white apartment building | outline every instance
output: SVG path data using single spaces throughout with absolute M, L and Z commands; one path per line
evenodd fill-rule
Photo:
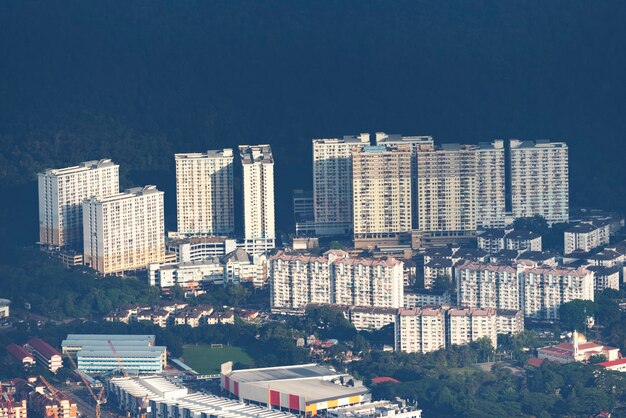
M 542 251 L 542 236 L 531 231 L 509 229 L 505 230 L 499 229 L 488 229 L 477 236 L 477 240 L 478 248 L 493 254 L 503 250 L 519 250 Z
M 245 251 L 255 254 L 265 252 L 275 247 L 275 211 L 274 188 L 274 161 L 270 145 L 240 145 L 239 149 L 243 170 L 243 198 Z
M 274 311 L 301 311 L 309 304 L 334 304 L 354 306 L 369 306 L 387 308 L 397 308 L 403 305 L 403 263 L 392 258 L 381 259 L 349 258 L 346 252 L 330 250 L 322 256 L 314 256 L 309 254 L 280 252 L 269 258 L 269 271 L 271 306 Z
M 480 143 L 478 147 L 475 151 L 476 155 L 476 224 L 478 228 L 501 228 L 505 226 L 505 149 L 503 140 L 496 140 L 490 143 Z
M 50 169 L 38 174 L 39 212 L 39 243 L 54 247 L 73 246 L 82 251 L 83 233 L 83 225 L 82 204 L 85 199 L 96 196 L 103 197 L 113 195 L 119 192 L 119 166 L 108 159 L 83 162 L 76 166 L 58 169 Z
M 466 307 L 489 308 L 512 310 L 521 310 L 522 291 L 517 268 L 511 266 L 473 262 L 466 262 L 456 268 L 457 294 L 457 305 Z
M 167 252 L 175 254 L 177 263 L 204 260 L 210 258 L 223 256 L 237 249 L 237 245 L 236 240 L 225 237 L 218 237 L 201 236 L 185 238 L 168 239 L 166 243 Z
M 442 231 L 453 233 L 458 231 L 475 230 L 477 223 L 477 190 L 476 145 L 444 144 L 440 147 L 432 147 L 421 150 L 417 155 L 417 190 L 418 198 L 417 207 L 420 231 Z
M 620 274 L 621 268 L 616 266 L 612 267 L 607 267 L 595 265 L 591 266 L 587 266 L 586 269 L 592 271 L 594 274 L 594 288 L 596 292 L 601 292 L 608 288 L 619 290 L 620 286 Z
M 477 237 L 477 244 L 478 248 L 490 254 L 495 254 L 505 249 L 505 242 L 504 238 L 505 234 L 505 231 L 501 229 L 487 229 L 479 234 Z
M 442 277 L 446 278 L 451 281 L 453 277 L 453 266 L 454 264 L 452 260 L 448 258 L 442 258 L 434 257 L 424 264 L 424 289 L 431 289 L 436 282 L 437 278 Z
M 497 334 L 504 334 L 513 335 L 518 334 L 524 331 L 524 316 L 523 311 L 519 310 L 510 310 L 496 309 L 497 321 Z
M 310 303 L 327 305 L 333 303 L 331 292 L 331 283 L 330 258 L 323 256 L 316 256 L 298 253 L 294 254 L 281 252 L 269 258 L 269 267 L 271 306 L 273 309 L 302 311 Z
M 379 259 L 355 258 L 337 258 L 332 265 L 332 277 L 331 291 L 334 298 L 333 303 L 358 306 L 371 306 L 389 308 L 397 308 L 403 306 L 404 299 L 403 294 L 403 263 L 393 258 Z
M 179 286 L 185 290 L 190 291 L 201 288 L 204 283 L 209 283 L 222 282 L 224 278 L 224 265 L 222 265 L 217 257 L 196 261 L 188 261 L 171 264 L 159 264 L 153 263 L 148 266 L 149 280 L 150 285 L 159 287 L 162 289 L 169 289 L 175 286 Z
M 452 308 L 447 311 L 446 320 L 446 325 L 447 341 L 449 345 L 466 345 L 485 337 L 489 338 L 495 350 L 497 347 L 497 317 L 495 308 Z
M 187 153 L 175 154 L 176 178 L 177 224 L 179 233 L 189 235 L 232 235 L 234 231 L 233 172 L 233 149 L 227 148 L 222 150 L 210 150 L 205 153 Z
M 568 166 L 568 145 L 564 142 L 551 142 L 546 140 L 530 141 L 514 140 L 510 140 L 510 161 L 512 213 L 514 218 L 531 217 L 537 215 L 544 217 L 549 224 L 567 222 L 569 218 L 569 189 Z
M 404 308 L 411 308 L 429 306 L 449 305 L 452 303 L 451 299 L 451 295 L 449 291 L 438 291 L 430 289 L 418 290 L 420 291 L 412 290 L 407 290 L 405 287 L 404 294 Z
M 564 232 L 564 253 L 569 254 L 577 250 L 585 252 L 589 252 L 596 248 L 609 244 L 610 238 L 610 223 L 605 221 L 583 221 L 571 227 Z
M 542 252 L 542 236 L 534 232 L 526 230 L 509 230 L 504 237 L 505 249 L 508 250 L 524 250 Z
M 352 205 L 353 201 L 352 158 L 352 151 L 361 147 L 370 145 L 370 136 L 366 132 L 356 136 L 346 136 L 338 138 L 313 139 L 312 143 L 313 149 L 313 179 L 314 213 L 316 235 L 324 236 L 333 235 L 348 235 L 352 230 L 353 218 Z
M 434 146 L 434 141 L 432 136 L 404 136 L 397 134 L 389 134 L 382 132 L 376 132 L 375 138 L 376 140 L 376 145 L 395 146 L 409 146 L 411 153 L 411 190 L 412 214 L 412 225 L 411 229 L 418 229 L 417 206 L 418 197 L 417 192 L 417 153 L 424 147 L 430 147 Z
M 84 256 L 85 264 L 102 274 L 115 274 L 130 270 L 144 269 L 151 263 L 160 263 L 164 261 L 165 255 L 164 232 L 164 194 L 154 186 L 150 185 L 141 188 L 133 188 L 121 193 L 106 197 L 93 197 L 83 202 L 84 246 Z
M 411 231 L 411 149 L 407 146 L 366 146 L 354 151 L 352 155 L 353 181 L 353 214 L 354 242 L 355 248 L 366 248 L 371 245 L 375 245 L 398 239 L 398 234 Z
M 410 353 L 426 353 L 436 351 L 446 347 L 445 314 L 445 309 L 441 307 L 436 308 L 399 308 L 395 321 L 395 332 L 394 345 L 395 351 L 400 351 Z
M 559 319 L 559 305 L 577 299 L 594 301 L 594 273 L 581 267 L 576 269 L 563 267 L 540 266 L 523 271 L 523 284 L 524 288 L 523 299 L 525 316 L 536 319 L 555 320 Z
M 349 320 L 357 330 L 378 330 L 389 324 L 393 324 L 397 313 L 397 309 L 391 308 L 369 307 L 355 306 L 349 309 Z

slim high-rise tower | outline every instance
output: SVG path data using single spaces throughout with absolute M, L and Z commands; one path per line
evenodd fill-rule
M 371 244 L 382 243 L 388 240 L 397 240 L 398 234 L 411 231 L 411 157 L 412 153 L 409 147 L 404 145 L 394 146 L 380 146 L 367 146 L 353 152 L 353 193 L 354 235 L 355 247 L 367 247 Z
M 179 233 L 190 235 L 232 235 L 234 231 L 233 174 L 233 149 L 228 149 L 208 151 L 204 153 L 175 154 L 176 172 L 177 224 Z
M 273 248 L 275 244 L 274 172 L 274 161 L 270 145 L 240 145 L 239 149 L 243 170 L 243 199 L 244 221 L 244 238 L 246 242 L 246 249 L 250 252 L 257 253 Z
M 476 224 L 478 228 L 503 228 L 506 222 L 505 211 L 505 156 L 504 141 L 500 140 L 496 140 L 490 143 L 480 143 L 476 151 L 476 181 L 477 185 L 476 206 Z
M 423 231 L 471 231 L 476 229 L 477 202 L 476 145 L 444 144 L 440 147 L 421 150 L 417 155 L 418 205 L 419 229 Z
M 511 140 L 510 145 L 511 201 L 512 214 L 515 218 L 530 217 L 537 215 L 544 217 L 549 224 L 567 222 L 569 218 L 568 145 L 563 142 L 551 142 L 546 140 L 534 141 L 527 141 Z
M 370 144 L 369 134 L 363 133 L 357 136 L 344 136 L 343 138 L 313 139 L 313 182 L 314 204 L 314 215 L 317 235 L 325 236 L 350 234 L 352 228 L 353 219 L 352 204 L 352 188 L 353 184 L 352 175 L 352 150 L 361 148 Z
M 418 229 L 418 217 L 417 170 L 417 155 L 420 150 L 425 148 L 432 147 L 434 143 L 432 136 L 404 136 L 397 134 L 387 134 L 383 132 L 376 132 L 376 145 L 396 145 L 409 146 L 412 154 L 411 159 L 411 190 L 412 212 L 411 220 L 412 222 L 412 229 Z
M 109 196 L 119 192 L 119 166 L 108 159 L 83 162 L 76 166 L 58 169 L 50 169 L 38 174 L 39 204 L 39 243 L 55 247 L 72 246 L 78 250 L 82 250 L 83 230 L 82 204 L 85 199 L 95 196 Z

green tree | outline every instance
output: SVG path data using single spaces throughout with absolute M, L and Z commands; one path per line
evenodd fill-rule
M 559 306 L 559 315 L 560 321 L 568 330 L 585 330 L 587 318 L 593 316 L 596 310 L 596 306 L 593 301 L 576 299 Z

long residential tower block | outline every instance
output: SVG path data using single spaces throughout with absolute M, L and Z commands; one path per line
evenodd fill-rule
M 84 245 L 85 264 L 102 274 L 115 274 L 130 270 L 146 268 L 148 264 L 163 262 L 165 257 L 164 230 L 164 194 L 155 187 L 150 185 L 142 188 L 133 188 L 121 193 L 103 198 L 93 197 L 83 203 Z
M 317 235 L 323 236 L 334 235 L 347 235 L 352 231 L 353 218 L 352 205 L 353 201 L 352 156 L 353 150 L 370 145 L 370 136 L 366 132 L 357 136 L 346 136 L 339 138 L 313 139 L 313 177 L 314 215 Z
M 529 141 L 510 140 L 511 201 L 513 218 L 531 217 L 537 215 L 544 217 L 549 224 L 569 221 L 569 208 L 568 147 L 565 142 L 552 142 L 545 140 Z
M 224 149 L 197 153 L 175 154 L 176 174 L 177 226 L 179 234 L 192 235 L 232 235 L 234 231 L 233 174 L 233 149 Z
M 391 240 L 397 240 L 398 234 L 410 232 L 412 223 L 411 216 L 411 159 L 412 153 L 409 147 L 404 145 L 394 146 L 366 146 L 354 151 L 352 155 L 353 179 L 353 214 L 354 240 L 356 248 L 367 248 L 370 243 L 381 243 Z
M 83 239 L 83 227 L 82 204 L 85 199 L 95 196 L 104 197 L 119 193 L 119 166 L 108 159 L 100 160 L 83 162 L 76 166 L 59 169 L 50 169 L 38 174 L 39 204 L 39 243 L 53 247 L 72 246 L 79 250 Z

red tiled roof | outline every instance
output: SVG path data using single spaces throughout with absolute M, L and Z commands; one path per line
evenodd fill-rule
M 626 364 L 626 358 L 622 358 L 620 359 L 609 361 L 604 362 L 597 364 L 603 367 L 611 367 L 619 365 L 623 365 Z
M 382 376 L 380 377 L 376 377 L 371 380 L 373 384 L 377 384 L 386 382 L 399 383 L 399 381 L 391 377 L 386 376 Z
M 61 357 L 60 353 L 51 346 L 46 342 L 38 338 L 33 338 L 28 341 L 28 344 L 36 350 L 43 356 L 49 359 L 55 355 Z
M 534 357 L 528 360 L 528 364 L 533 367 L 540 367 L 544 360 Z
M 28 357 L 32 358 L 32 355 L 26 350 L 21 346 L 18 345 L 14 343 L 11 343 L 6 347 L 6 351 L 11 355 L 17 359 L 21 361 L 23 361 L 24 358 Z

